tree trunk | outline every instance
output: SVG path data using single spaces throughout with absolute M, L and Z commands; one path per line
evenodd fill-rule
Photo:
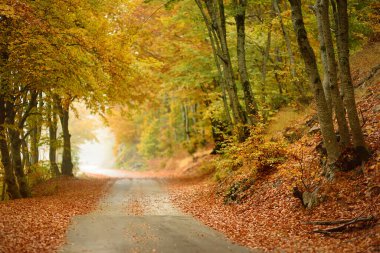
M 225 86 L 225 80 L 222 80 L 222 81 L 224 84 L 220 84 L 220 85 L 222 89 L 222 97 L 224 108 L 225 113 L 229 128 L 232 128 L 233 124 L 230 113 L 228 103 L 227 97 L 226 90 Z
M 257 121 L 257 107 L 252 90 L 248 76 L 246 65 L 245 37 L 245 22 L 246 8 L 247 4 L 246 0 L 241 0 L 237 1 L 235 0 L 234 3 L 236 12 L 235 17 L 237 33 L 237 47 L 238 69 L 244 94 L 244 98 L 249 121 L 253 126 Z
M 211 153 L 212 154 L 217 154 L 221 152 L 224 146 L 225 137 L 225 133 L 228 133 L 228 126 L 224 123 L 216 119 L 212 118 L 211 117 L 212 134 L 215 144 L 215 145 Z
M 225 134 L 230 135 L 230 130 L 228 125 L 224 122 L 217 119 L 212 116 L 210 118 L 212 130 L 212 135 L 215 145 L 211 153 L 212 154 L 216 154 L 221 152 L 224 145 L 223 146 L 225 139 Z M 211 103 L 210 99 L 206 98 L 204 101 L 206 107 L 209 107 Z M 201 89 L 205 92 L 207 91 L 203 88 Z
M 31 194 L 27 180 L 24 170 L 21 157 L 21 140 L 19 134 L 20 133 L 16 130 L 9 129 L 9 134 L 10 144 L 14 170 L 16 175 L 17 179 L 20 189 L 21 196 L 25 198 L 31 196 Z
M 282 59 L 280 55 L 279 48 L 277 47 L 276 46 L 275 51 L 276 55 L 274 65 L 275 72 L 274 73 L 278 88 L 280 96 L 281 95 L 283 95 L 283 91 L 282 82 L 279 76 L 277 71 L 279 71 L 282 69 L 279 66 L 282 61 Z
M 10 149 L 12 157 L 12 161 L 13 169 L 15 173 L 19 187 L 20 193 L 22 197 L 30 197 L 31 194 L 27 180 L 24 170 L 21 157 L 21 148 L 20 129 L 16 126 L 15 121 L 15 110 L 14 106 L 12 102 L 8 102 L 6 107 L 8 129 L 8 133 L 10 142 Z
M 7 108 L 6 107 L 7 89 L 5 88 L 8 84 L 6 83 L 5 78 L 0 78 L 1 85 L 0 92 L 0 142 L 1 162 L 4 168 L 5 176 L 5 185 L 2 187 L 7 187 L 7 193 L 11 199 L 16 199 L 22 197 L 19 190 L 11 161 L 10 153 L 6 131 L 5 123 L 7 123 L 7 119 L 8 115 L 6 113 Z M 0 68 L 2 71 L 8 62 L 9 58 L 8 40 L 10 29 L 0 29 L 0 36 L 2 39 L 2 43 L 0 43 Z M 1 26 L 10 27 L 11 21 L 9 18 L 2 16 L 0 20 Z
M 209 25 L 215 41 L 216 48 L 218 61 L 221 65 L 221 69 L 226 86 L 226 90 L 228 94 L 230 101 L 230 106 L 232 110 L 233 119 L 235 124 L 237 128 L 237 133 L 239 141 L 244 141 L 248 135 L 247 130 L 245 126 L 247 122 L 247 116 L 242 108 L 238 98 L 237 89 L 236 85 L 226 38 L 226 29 L 224 9 L 224 5 L 223 0 L 205 0 L 206 8 L 210 18 L 207 17 L 203 11 L 202 3 L 198 0 L 196 2 L 200 9 L 205 20 Z
M 4 98 L 1 93 L 0 98 L 0 146 L 1 158 L 1 162 L 4 168 L 5 176 L 4 174 L 5 181 L 4 179 L 5 184 L 3 187 L 7 187 L 6 191 L 10 199 L 16 199 L 22 197 L 19 190 L 16 180 L 11 162 L 9 149 L 8 146 L 5 129 L 4 125 L 6 120 L 5 110 L 5 105 Z
M 59 113 L 59 116 L 61 124 L 63 136 L 63 149 L 62 160 L 61 169 L 62 175 L 69 176 L 74 176 L 73 173 L 73 166 L 71 152 L 71 136 L 69 130 L 69 111 L 70 103 L 68 103 L 64 105 L 62 104 L 60 99 L 58 97 L 56 100 L 56 105 L 58 109 Z
M 197 103 L 193 103 L 195 104 L 189 108 L 191 108 L 191 117 L 193 126 L 196 126 L 197 122 L 196 114 L 197 112 L 198 105 Z
M 302 100 L 306 100 L 305 87 L 304 89 L 303 82 L 299 81 L 297 77 L 295 58 L 292 48 L 291 44 L 291 40 L 289 35 L 285 27 L 282 17 L 281 10 L 279 4 L 279 0 L 273 0 L 273 8 L 279 19 L 279 21 L 281 29 L 284 39 L 289 59 L 290 63 L 290 71 L 292 78 L 291 82 L 295 87 L 301 96 Z M 287 9 L 286 1 L 284 1 L 285 9 Z
M 220 52 L 216 55 L 220 58 L 223 67 L 222 71 L 223 71 L 227 86 L 227 90 L 229 97 L 235 123 L 240 124 L 245 124 L 247 121 L 245 114 L 239 102 L 237 94 L 237 89 L 234 77 L 226 36 L 226 29 L 224 9 L 224 4 L 222 0 L 207 0 L 206 5 L 207 9 L 212 21 L 212 26 L 215 30 L 218 38 L 220 47 Z
M 57 115 L 51 102 L 51 100 L 47 105 L 47 116 L 48 120 L 49 136 L 49 154 L 50 168 L 52 176 L 55 177 L 59 176 L 60 174 L 56 159 L 57 141 Z
M 331 94 L 329 87 L 329 77 L 328 72 L 329 72 L 328 68 L 327 59 L 326 46 L 323 31 L 323 26 L 322 26 L 320 10 L 318 10 L 318 6 L 315 6 L 315 13 L 317 17 L 318 34 L 318 38 L 320 46 L 321 62 L 322 62 L 323 70 L 323 79 L 322 84 L 328 108 L 331 114 L 333 113 L 333 110 Z
M 30 136 L 30 142 L 31 160 L 31 165 L 34 165 L 38 163 L 39 158 L 38 139 L 38 135 L 37 122 L 33 122 L 31 131 Z
M 183 114 L 184 126 L 186 141 L 190 141 L 190 129 L 189 122 L 188 109 L 186 104 L 182 104 L 182 110 Z
M 279 19 L 280 25 L 282 31 L 286 46 L 290 63 L 291 74 L 293 78 L 293 80 L 296 76 L 295 61 L 294 56 L 291 45 L 291 41 L 289 37 L 288 33 L 285 28 L 282 17 L 280 8 L 278 2 L 280 0 L 273 0 L 273 5 L 275 12 L 276 12 Z
M 21 134 L 21 143 L 23 163 L 23 168 L 29 168 L 31 165 L 29 151 L 27 141 L 27 136 L 24 135 L 22 131 Z
M 354 146 L 357 150 L 361 159 L 366 161 L 369 157 L 369 152 L 366 145 L 362 131 L 357 111 L 354 92 L 354 86 L 353 88 L 351 73 L 349 59 L 349 26 L 347 8 L 347 0 L 336 0 L 337 12 L 337 38 L 338 52 L 340 72 L 340 77 L 343 97 L 343 101 L 346 109 L 353 139 Z
M 266 100 L 266 81 L 267 67 L 267 63 L 269 58 L 269 54 L 271 42 L 271 24 L 267 35 L 267 40 L 266 45 L 265 52 L 263 55 L 262 67 L 261 71 L 262 81 L 261 85 L 262 97 L 262 103 L 265 104 Z
M 220 86 L 222 90 L 222 96 L 225 114 L 229 127 L 232 128 L 233 124 L 230 114 L 227 98 L 226 91 L 226 82 L 221 69 L 221 65 L 220 60 L 217 55 L 218 55 L 218 48 L 220 48 L 217 43 L 218 43 L 218 40 L 210 20 L 206 15 L 206 14 L 203 9 L 202 4 L 199 0 L 195 0 L 196 3 L 201 13 L 207 29 L 210 40 L 210 43 L 212 48 L 214 60 L 218 71 L 219 79 L 217 82 Z
M 43 98 L 42 93 L 41 91 L 38 96 L 39 97 L 38 106 L 36 102 L 34 109 L 33 107 L 33 111 L 35 114 L 31 119 L 32 130 L 30 136 L 31 134 L 31 141 L 30 145 L 31 153 L 31 164 L 33 165 L 38 164 L 39 160 L 39 144 L 41 135 L 42 127 L 43 102 Z
M 325 46 L 320 48 L 322 52 L 323 50 L 326 58 L 324 63 L 325 65 L 325 76 L 328 76 L 328 93 L 331 99 L 332 106 L 334 109 L 338 124 L 340 137 L 340 145 L 344 148 L 348 146 L 350 142 L 349 132 L 346 117 L 346 113 L 344 109 L 343 102 L 340 96 L 337 79 L 337 72 L 335 56 L 334 48 L 332 39 L 330 23 L 329 16 L 329 9 L 328 0 L 317 0 L 317 20 L 319 24 L 320 33 L 322 44 Z
M 303 20 L 301 5 L 301 0 L 289 0 L 292 11 L 292 19 L 295 32 L 297 37 L 297 41 L 302 57 L 304 61 L 306 70 L 312 85 L 317 106 L 319 120 L 323 139 L 327 152 L 329 164 L 334 164 L 340 156 L 340 149 L 335 134 L 333 125 L 332 116 L 329 112 L 324 93 L 318 70 L 314 52 L 309 42 Z

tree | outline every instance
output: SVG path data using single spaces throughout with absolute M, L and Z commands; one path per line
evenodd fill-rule
M 349 58 L 349 27 L 347 7 L 347 0 L 338 0 L 332 1 L 334 11 L 335 9 L 336 22 L 335 27 L 337 28 L 336 37 L 338 52 L 341 86 L 342 88 L 343 100 L 348 117 L 350 127 L 353 139 L 354 146 L 362 160 L 367 160 L 369 157 L 369 152 L 366 146 L 359 119 L 356 106 L 354 91 L 351 74 Z
M 320 44 L 322 58 L 322 62 L 324 66 L 324 88 L 325 95 L 328 106 L 334 109 L 338 124 L 340 137 L 340 144 L 344 149 L 348 146 L 350 142 L 349 131 L 346 119 L 346 115 L 342 100 L 340 96 L 340 93 L 338 85 L 336 64 L 334 48 L 332 39 L 329 14 L 329 9 L 328 0 L 318 0 L 316 3 L 316 9 L 319 32 Z M 331 108 L 328 109 L 331 111 Z
M 60 172 L 57 163 L 57 152 L 58 142 L 57 138 L 58 122 L 57 115 L 58 107 L 54 102 L 54 100 L 50 97 L 49 96 L 47 103 L 47 121 L 49 132 L 49 153 L 50 169 L 53 176 L 56 177 L 60 175 Z
M 234 17 L 236 25 L 237 35 L 237 47 L 238 69 L 239 73 L 241 82 L 243 88 L 244 96 L 245 103 L 249 121 L 253 126 L 257 122 L 258 110 L 254 97 L 248 75 L 246 63 L 245 38 L 245 21 L 247 2 L 246 0 L 234 0 L 233 3 L 235 9 L 235 13 Z
M 329 164 L 332 165 L 337 161 L 341 153 L 335 134 L 333 125 L 332 116 L 328 107 L 323 90 L 323 88 L 319 74 L 315 55 L 308 39 L 303 19 L 301 4 L 301 0 L 289 0 L 292 12 L 292 18 L 295 34 L 296 32 L 298 46 L 305 64 L 306 70 L 313 89 L 314 95 L 317 105 L 318 116 L 323 139 L 327 152 Z
M 17 185 L 16 180 L 11 163 L 10 152 L 8 146 L 6 133 L 6 129 L 4 127 L 5 122 L 6 118 L 5 111 L 6 110 L 5 105 L 4 96 L 0 92 L 0 146 L 1 158 L 1 162 L 4 168 L 5 174 L 5 185 L 2 187 L 7 187 L 7 193 L 11 199 L 21 198 L 21 194 Z
M 237 92 L 237 87 L 235 81 L 227 40 L 226 27 L 226 20 L 224 8 L 224 4 L 222 0 L 209 0 L 205 1 L 205 8 L 208 15 L 206 15 L 203 5 L 200 1 L 196 0 L 196 2 L 201 12 L 206 24 L 211 31 L 212 39 L 216 45 L 215 47 L 216 51 L 216 56 L 219 60 L 218 61 L 221 65 L 223 75 L 226 85 L 226 89 L 229 97 L 234 123 L 238 128 L 238 137 L 240 141 L 243 141 L 247 136 L 244 125 L 247 123 L 247 117 L 240 104 Z

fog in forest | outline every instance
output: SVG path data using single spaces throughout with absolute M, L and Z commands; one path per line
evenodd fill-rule
M 114 168 L 115 158 L 113 152 L 113 148 L 115 139 L 112 133 L 108 127 L 102 127 L 95 130 L 94 133 L 96 140 L 87 140 L 82 144 L 79 145 L 79 154 L 78 152 L 79 160 L 79 168 L 81 172 L 100 173 L 103 169 L 107 169 Z

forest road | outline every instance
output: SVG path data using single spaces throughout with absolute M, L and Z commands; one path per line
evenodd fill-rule
M 222 234 L 204 225 L 192 217 L 181 212 L 172 205 L 167 194 L 159 181 L 153 179 L 133 178 L 124 178 L 116 181 L 111 187 L 109 194 L 103 198 L 98 207 L 94 212 L 84 215 L 74 217 L 67 232 L 67 242 L 58 252 L 72 253 L 79 252 L 125 253 L 130 252 L 159 252 L 168 253 L 172 252 L 189 253 L 200 252 L 204 253 L 245 252 L 254 252 L 249 249 L 232 243 Z

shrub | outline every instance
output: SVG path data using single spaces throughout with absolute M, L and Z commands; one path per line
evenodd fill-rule
M 51 178 L 51 173 L 49 167 L 49 163 L 41 161 L 37 164 L 30 166 L 28 170 L 28 176 L 29 184 L 32 186 L 46 181 Z
M 214 178 L 224 190 L 220 192 L 224 197 L 226 203 L 237 202 L 244 198 L 247 190 L 252 186 L 254 181 L 260 177 L 266 174 L 274 172 L 278 165 L 282 164 L 286 159 L 286 144 L 281 141 L 272 141 L 264 140 L 264 125 L 260 125 L 250 129 L 250 137 L 243 143 L 238 143 L 230 141 L 226 142 L 221 155 L 211 161 L 212 165 L 215 169 Z

